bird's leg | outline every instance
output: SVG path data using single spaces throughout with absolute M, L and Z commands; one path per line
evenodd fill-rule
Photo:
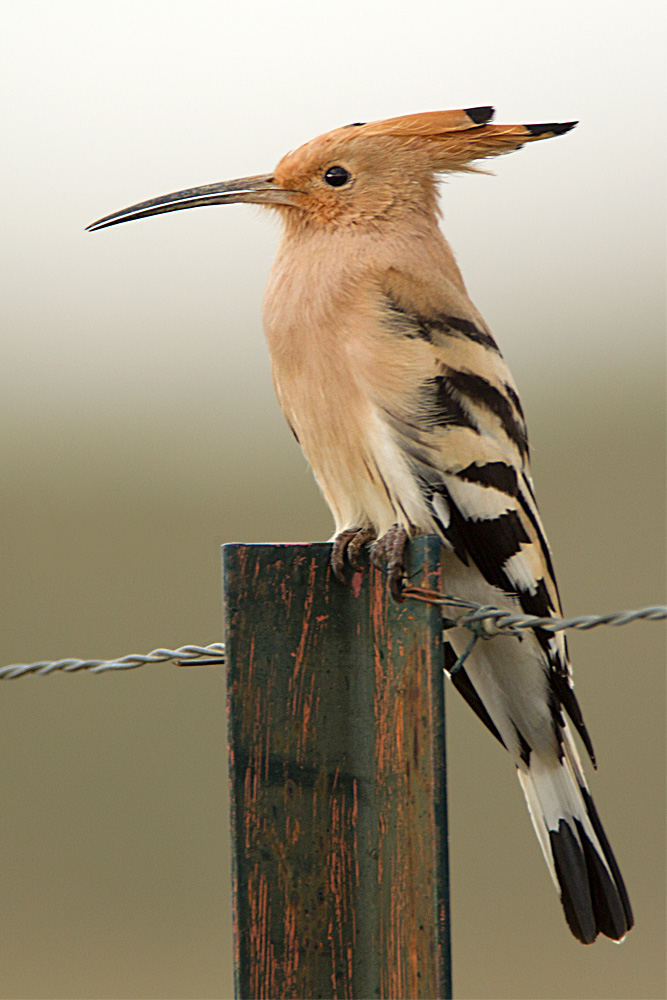
M 406 573 L 406 552 L 409 541 L 408 531 L 396 523 L 372 545 L 370 555 L 372 563 L 379 569 L 386 570 L 391 595 L 398 603 L 403 600 L 402 592 Z
M 361 550 L 366 543 L 375 539 L 375 533 L 370 527 L 352 527 L 337 534 L 332 545 L 332 552 L 330 561 L 333 574 L 341 583 L 347 583 L 344 568 L 346 557 L 354 568 L 360 568 L 359 561 Z

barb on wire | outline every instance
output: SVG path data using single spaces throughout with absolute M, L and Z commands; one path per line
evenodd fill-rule
M 153 663 L 174 661 L 180 666 L 197 666 L 224 663 L 225 653 L 225 643 L 214 643 L 206 647 L 188 645 L 175 650 L 157 649 L 147 654 L 130 654 L 114 660 L 93 660 L 65 659 L 57 661 L 45 661 L 29 664 L 14 664 L 0 668 L 0 680 L 17 678 L 30 674 L 44 675 L 59 671 L 68 673 L 87 670 L 93 673 L 100 673 L 110 670 L 120 670 L 133 669 L 148 663 Z
M 639 620 L 667 620 L 667 606 L 656 606 L 601 615 L 590 615 L 567 618 L 516 615 L 505 609 L 481 605 L 424 588 L 405 587 L 403 597 L 456 609 L 461 609 L 463 613 L 457 617 L 443 617 L 444 628 L 465 627 L 472 633 L 472 640 L 468 648 L 452 670 L 459 669 L 477 638 L 491 638 L 500 634 L 518 635 L 522 629 L 537 628 L 553 632 L 568 629 L 585 630 L 602 625 L 620 626 Z M 225 643 L 214 643 L 208 646 L 187 645 L 176 650 L 157 649 L 148 654 L 132 654 L 113 660 L 93 660 L 65 659 L 57 661 L 45 661 L 29 664 L 14 664 L 0 668 L 0 680 L 18 678 L 29 674 L 44 675 L 59 671 L 68 673 L 83 670 L 100 673 L 110 670 L 126 670 L 152 663 L 175 661 L 179 666 L 198 666 L 223 664 L 225 660 Z
M 586 630 L 602 625 L 620 626 L 639 620 L 658 620 L 667 619 L 667 606 L 653 606 L 640 609 L 596 615 L 589 615 L 564 618 L 554 616 L 544 617 L 514 614 L 510 611 L 492 606 L 485 606 L 424 588 L 406 587 L 403 592 L 404 597 L 444 606 L 463 609 L 464 613 L 457 617 L 444 618 L 445 628 L 466 627 L 482 638 L 489 638 L 501 634 L 517 634 L 521 629 L 538 628 L 552 632 L 570 629 Z

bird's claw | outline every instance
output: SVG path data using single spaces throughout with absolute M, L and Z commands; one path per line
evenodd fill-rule
M 409 536 L 405 528 L 397 524 L 391 528 L 372 545 L 370 552 L 371 561 L 375 567 L 386 572 L 390 592 L 395 601 L 402 602 L 404 598 L 402 593 L 406 576 L 406 552 L 409 540 Z
M 347 559 L 354 569 L 361 569 L 363 565 L 361 558 L 361 554 L 363 549 L 366 544 L 375 540 L 376 536 L 374 531 L 370 528 L 366 528 L 358 530 L 347 546 Z
M 347 583 L 345 572 L 345 566 L 346 558 L 355 570 L 361 568 L 360 558 L 363 547 L 369 542 L 374 540 L 376 536 L 373 530 L 369 528 L 354 527 L 345 530 L 337 534 L 332 544 L 332 552 L 330 561 L 332 571 L 337 580 L 342 583 Z

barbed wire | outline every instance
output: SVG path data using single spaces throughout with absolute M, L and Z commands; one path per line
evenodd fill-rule
M 10 680 L 30 674 L 45 675 L 59 671 L 68 673 L 86 670 L 92 673 L 100 673 L 110 670 L 122 670 L 133 669 L 151 663 L 175 661 L 182 666 L 198 666 L 225 663 L 225 643 L 214 643 L 208 646 L 187 645 L 175 650 L 159 648 L 147 654 L 131 654 L 112 660 L 96 660 L 64 659 L 56 661 L 42 661 L 30 664 L 14 664 L 0 668 L 0 680 Z
M 620 626 L 639 620 L 658 620 L 667 619 L 667 606 L 658 605 L 635 610 L 630 610 L 599 615 L 587 615 L 564 618 L 555 616 L 540 617 L 525 614 L 521 615 L 514 614 L 505 609 L 483 605 L 419 587 L 406 587 L 403 592 L 404 597 L 434 604 L 465 609 L 467 613 L 455 618 L 445 618 L 445 629 L 464 626 L 482 638 L 489 638 L 501 634 L 517 634 L 521 629 L 538 628 L 552 632 L 570 629 L 586 630 L 602 625 Z
M 553 632 L 570 629 L 586 630 L 603 625 L 618 626 L 641 620 L 667 620 L 667 606 L 655 606 L 600 615 L 589 615 L 564 618 L 512 614 L 506 609 L 482 605 L 420 587 L 406 587 L 402 593 L 405 598 L 464 610 L 461 616 L 444 618 L 445 631 L 455 627 L 466 627 L 472 634 L 473 640 L 479 638 L 488 639 L 501 634 L 518 635 L 522 629 L 538 628 Z M 33 674 L 42 676 L 58 672 L 72 673 L 84 670 L 97 674 L 111 670 L 134 669 L 149 663 L 175 662 L 180 666 L 220 665 L 225 663 L 225 643 L 214 643 L 207 646 L 187 645 L 174 650 L 159 648 L 147 654 L 130 654 L 113 660 L 84 660 L 71 658 L 54 661 L 41 661 L 30 664 L 13 664 L 0 668 L 0 680 L 9 680 Z M 460 660 L 461 664 L 473 644 Z

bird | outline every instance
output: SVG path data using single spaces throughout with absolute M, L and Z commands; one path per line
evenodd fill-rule
M 87 227 L 91 231 L 163 213 L 204 206 L 244 202 L 266 207 L 281 218 L 282 235 L 264 296 L 263 320 L 276 394 L 284 416 L 308 460 L 335 522 L 331 559 L 332 573 L 344 584 L 347 564 L 357 567 L 367 546 L 374 562 L 385 567 L 392 597 L 402 600 L 408 541 L 418 533 L 435 533 L 441 540 L 443 572 L 450 592 L 465 600 L 541 617 L 562 615 L 552 556 L 535 502 L 525 418 L 514 380 L 489 329 L 469 297 L 455 257 L 440 228 L 438 185 L 444 174 L 483 171 L 475 163 L 570 131 L 578 122 L 513 125 L 494 124 L 492 106 L 420 113 L 348 125 L 323 134 L 286 154 L 271 173 L 181 190 L 114 212 Z M 620 942 L 634 923 L 628 892 L 592 799 L 573 735 L 577 733 L 595 768 L 595 753 L 575 695 L 565 636 L 538 628 L 523 631 L 521 639 L 501 634 L 470 646 L 468 629 L 454 626 L 445 632 L 444 670 L 481 721 L 512 757 L 541 848 L 572 934 L 585 945 L 601 935 Z

